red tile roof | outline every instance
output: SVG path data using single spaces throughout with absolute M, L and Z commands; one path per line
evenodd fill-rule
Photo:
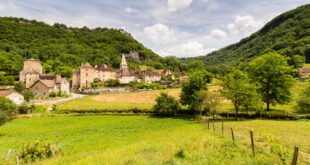
M 299 71 L 301 73 L 310 73 L 310 68 L 300 68 Z
M 11 89 L 12 90 L 0 90 L 0 97 L 5 97 L 17 91 Z M 19 92 L 17 92 L 17 93 L 18 93 Z

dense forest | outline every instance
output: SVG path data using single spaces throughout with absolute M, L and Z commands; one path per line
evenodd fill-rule
M 131 51 L 138 51 L 140 60 L 134 59 L 129 60 L 129 67 L 136 68 L 142 65 L 150 66 L 157 69 L 161 69 L 167 67 L 179 71 L 180 62 L 174 57 L 170 57 L 162 58 L 152 51 L 146 48 L 132 37 L 129 33 L 116 29 L 100 28 L 90 29 L 86 27 L 81 28 L 67 27 L 66 25 L 56 23 L 52 26 L 44 23 L 33 20 L 28 20 L 23 18 L 5 17 L 0 17 L 0 81 L 2 85 L 9 84 L 13 84 L 18 78 L 18 74 L 23 66 L 23 61 L 30 58 L 34 58 L 40 61 L 43 65 L 43 72 L 61 74 L 62 76 L 70 78 L 73 69 L 78 67 L 81 63 L 89 62 L 93 65 L 104 63 L 114 68 L 119 68 L 122 53 L 128 53 Z
M 194 60 L 202 60 L 206 66 L 224 64 L 230 66 L 235 66 L 242 65 L 255 58 L 266 53 L 267 52 L 274 51 L 281 55 L 287 56 L 292 62 L 297 55 L 306 57 L 306 62 L 310 63 L 310 4 L 308 4 L 297 8 L 293 10 L 284 13 L 274 18 L 261 29 L 255 33 L 248 37 L 243 39 L 239 42 L 235 44 L 230 45 L 219 50 L 210 53 L 205 56 L 196 57 L 192 58 L 183 58 L 179 60 L 187 63 Z

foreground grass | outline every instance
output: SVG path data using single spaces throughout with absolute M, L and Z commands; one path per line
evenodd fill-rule
M 139 116 L 85 116 L 83 117 L 46 117 L 40 118 L 18 119 L 8 123 L 0 128 L 0 157 L 3 158 L 10 147 L 19 152 L 23 144 L 34 141 L 49 142 L 53 143 L 57 141 L 60 143 L 65 153 L 64 157 L 57 155 L 56 159 L 52 158 L 36 162 L 36 164 L 149 164 L 281 164 L 282 162 L 277 153 L 273 153 L 266 147 L 256 143 L 256 150 L 257 154 L 255 159 L 251 154 L 248 131 L 254 128 L 255 136 L 255 141 L 260 141 L 261 144 L 266 143 L 263 137 L 265 132 L 270 133 L 274 138 L 279 140 L 279 144 L 289 151 L 286 163 L 290 163 L 293 145 L 299 145 L 301 151 L 309 154 L 310 144 L 308 140 L 310 123 L 306 121 L 264 121 L 260 120 L 231 122 L 225 122 L 225 132 L 223 138 L 219 130 L 220 123 L 215 123 L 216 132 L 211 131 L 207 131 L 203 125 L 192 119 L 182 118 L 162 118 Z M 231 127 L 235 128 L 236 142 L 232 141 L 228 129 Z M 307 158 L 300 157 L 299 164 L 306 164 Z M 10 162 L 14 162 L 13 155 Z

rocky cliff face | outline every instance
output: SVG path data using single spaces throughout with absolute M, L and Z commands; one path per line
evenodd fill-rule
M 139 53 L 136 51 L 130 51 L 130 53 L 129 54 L 125 54 L 125 56 L 127 59 L 131 59 L 140 60 Z

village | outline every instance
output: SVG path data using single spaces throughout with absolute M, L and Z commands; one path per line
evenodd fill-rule
M 85 94 L 86 89 L 91 89 L 95 81 L 106 82 L 110 80 L 117 80 L 121 84 L 127 84 L 131 82 L 141 82 L 149 84 L 156 83 L 161 83 L 163 79 L 161 78 L 169 78 L 173 79 L 178 78 L 178 82 L 175 83 L 181 83 L 187 80 L 190 76 L 185 76 L 180 73 L 174 75 L 170 69 L 164 69 L 160 74 L 158 71 L 136 70 L 129 70 L 125 55 L 123 53 L 119 71 L 115 70 L 103 63 L 99 65 L 95 65 L 94 67 L 89 63 L 82 63 L 78 69 L 74 69 L 72 73 L 72 79 L 70 80 L 64 78 L 59 75 L 43 74 L 43 70 L 42 65 L 38 60 L 32 58 L 24 61 L 24 65 L 23 70 L 19 74 L 19 81 L 27 88 L 31 89 L 33 91 L 36 98 L 40 99 L 48 98 L 51 93 L 60 93 L 69 96 L 73 93 L 78 93 L 82 92 Z M 12 89 L 7 90 L 0 90 L 0 96 L 8 98 L 18 105 L 21 105 L 24 101 L 23 95 Z M 123 90 L 112 89 L 108 89 L 108 91 L 121 91 Z

